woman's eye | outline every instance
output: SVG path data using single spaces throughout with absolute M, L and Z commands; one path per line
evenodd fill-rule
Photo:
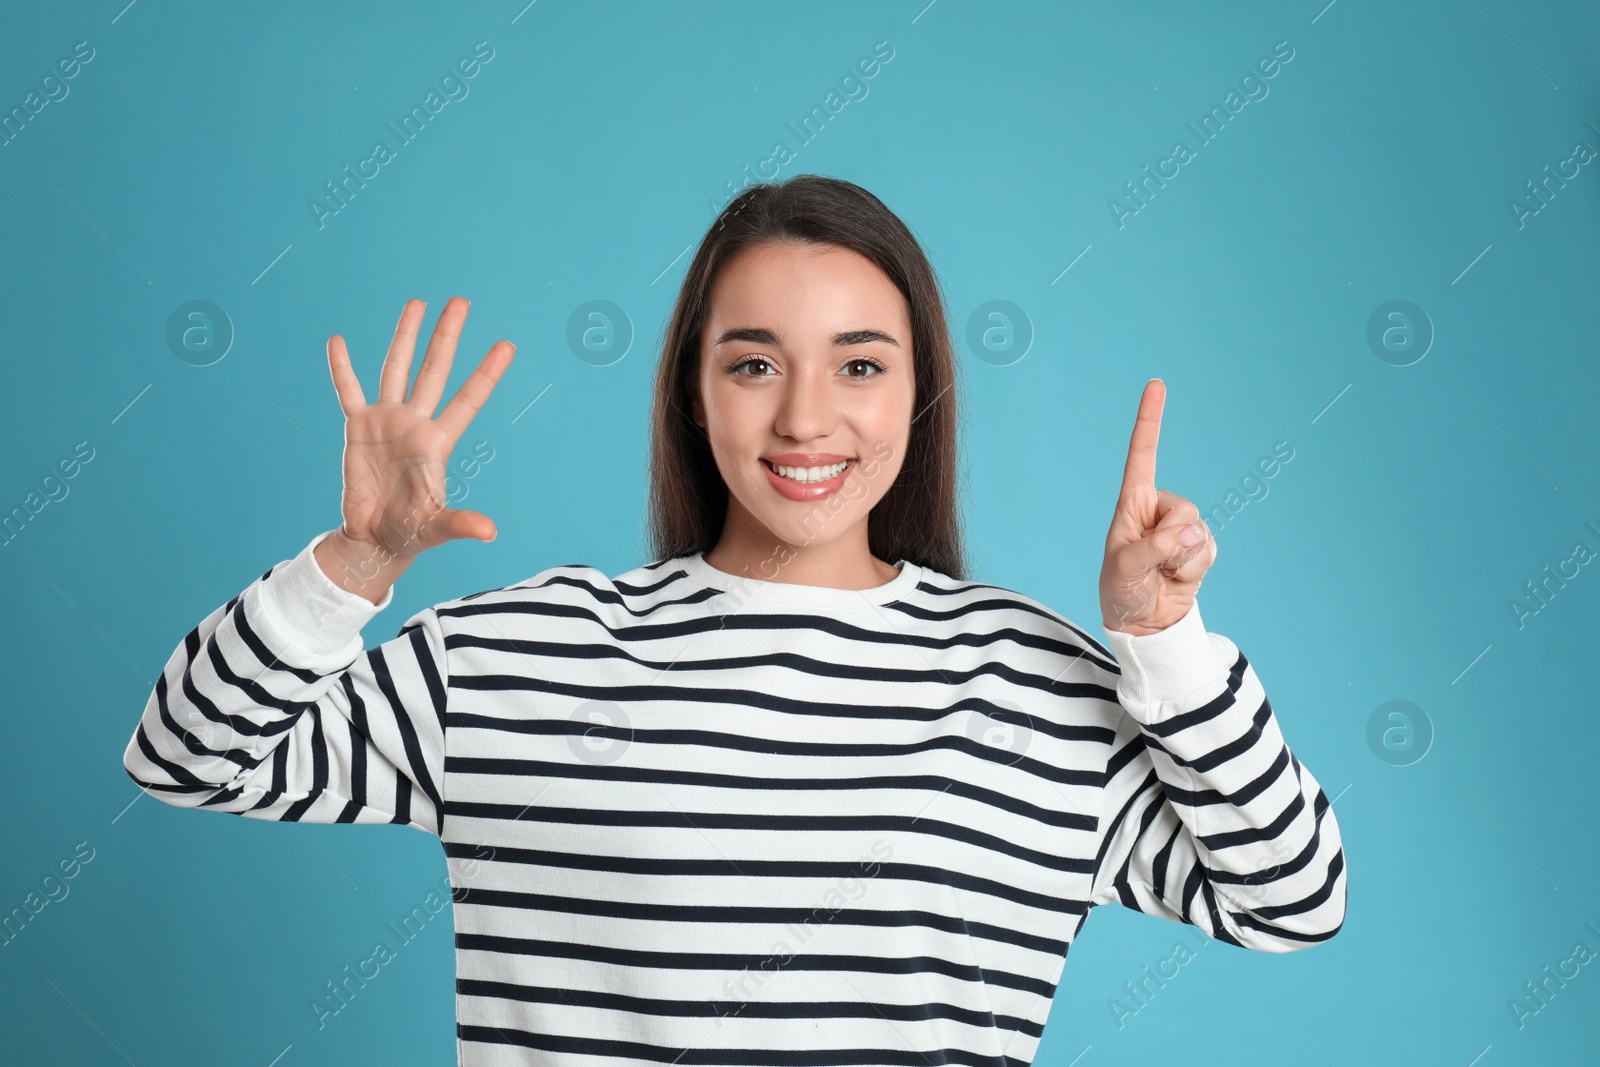
M 765 359 L 758 357 L 751 357 L 736 364 L 730 369 L 731 373 L 737 374 L 745 368 L 757 364 L 771 367 Z M 747 375 L 750 376 L 767 376 L 765 375 Z
M 849 361 L 845 366 L 845 376 L 860 379 L 878 375 L 885 370 L 883 365 L 870 358 L 862 357 Z M 729 373 L 737 375 L 752 367 L 765 367 L 768 371 L 747 373 L 743 376 L 752 377 L 771 376 L 772 365 L 764 358 L 751 356 L 730 366 Z M 854 368 L 865 368 L 861 373 L 855 372 Z

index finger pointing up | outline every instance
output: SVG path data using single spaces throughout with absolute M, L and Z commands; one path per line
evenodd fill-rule
M 1150 379 L 1143 391 L 1127 455 L 1121 492 L 1125 497 L 1138 485 L 1146 485 L 1154 489 L 1156 472 L 1157 447 L 1165 396 L 1165 384 L 1160 378 Z

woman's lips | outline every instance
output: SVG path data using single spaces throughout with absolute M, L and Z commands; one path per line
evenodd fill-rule
M 845 468 L 837 475 L 824 481 L 801 483 L 778 474 L 767 460 L 761 460 L 760 465 L 776 489 L 788 499 L 800 501 L 812 501 L 825 498 L 835 492 L 844 484 L 855 464 L 855 460 L 848 460 Z

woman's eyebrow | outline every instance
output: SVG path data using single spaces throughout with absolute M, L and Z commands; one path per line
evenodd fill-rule
M 714 343 L 714 347 L 735 341 L 779 347 L 783 344 L 775 330 L 763 327 L 738 327 L 724 331 Z M 834 346 L 843 347 L 873 342 L 885 342 L 900 348 L 899 342 L 892 336 L 875 328 L 865 328 L 837 333 L 832 339 Z

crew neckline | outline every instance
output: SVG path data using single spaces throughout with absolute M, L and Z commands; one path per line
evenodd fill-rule
M 916 587 L 921 578 L 923 569 L 912 561 L 898 560 L 899 574 L 884 584 L 859 590 L 763 580 L 724 572 L 707 562 L 702 551 L 679 557 L 675 560 L 697 584 L 715 587 L 742 599 L 747 598 L 767 603 L 839 609 L 862 609 L 885 605 L 904 598 Z

